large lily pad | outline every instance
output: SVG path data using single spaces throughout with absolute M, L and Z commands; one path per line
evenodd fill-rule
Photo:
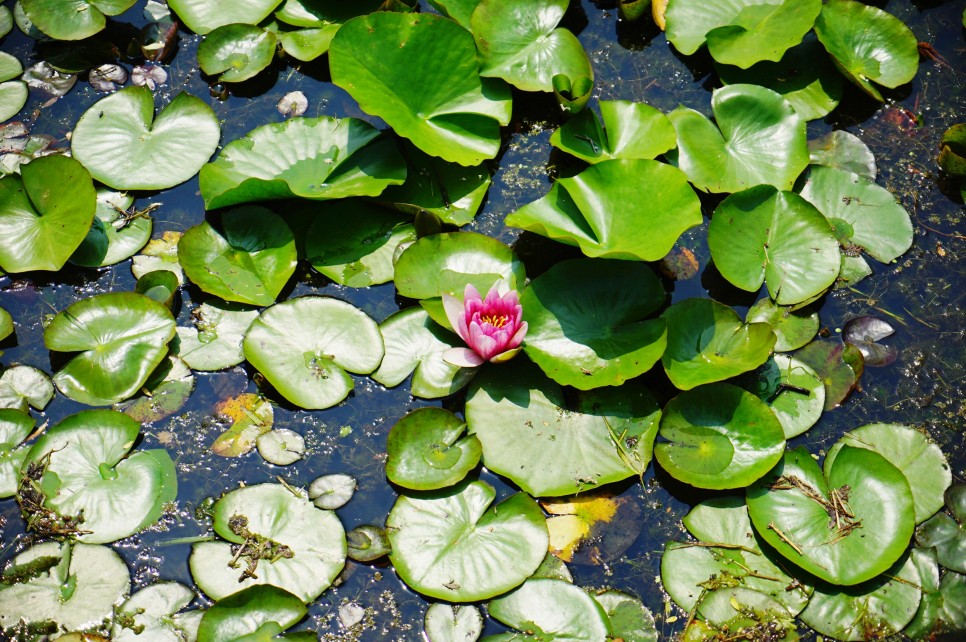
M 524 493 L 518 493 L 492 507 L 496 493 L 490 485 L 477 480 L 451 491 L 426 498 L 400 496 L 385 522 L 392 546 L 390 558 L 396 571 L 409 586 L 425 595 L 453 602 L 464 602 L 488 599 L 518 586 L 537 569 L 546 554 L 548 537 L 543 515 L 538 505 Z
M 206 221 L 185 231 L 178 245 L 178 257 L 187 277 L 204 291 L 226 300 L 260 306 L 272 305 L 295 270 L 297 258 L 293 234 L 278 214 L 259 206 L 246 206 L 223 214 L 217 227 Z
M 78 120 L 71 138 L 72 155 L 87 168 L 95 179 L 117 190 L 152 190 L 169 188 L 186 181 L 197 173 L 214 152 L 219 141 L 220 129 L 214 110 L 200 99 L 182 91 L 154 117 L 154 96 L 146 86 L 131 86 L 96 102 Z
M 663 287 L 650 268 L 642 264 L 590 259 L 577 259 L 557 264 L 532 282 L 520 298 L 525 320 L 529 325 L 525 348 L 526 353 L 555 382 L 585 390 L 606 385 L 618 385 L 647 371 L 658 361 L 666 346 L 666 329 L 664 319 L 646 319 L 662 305 L 667 297 Z
M 4 582 L 0 586 L 0 628 L 8 629 L 22 620 L 34 624 L 51 623 L 55 631 L 62 633 L 99 627 L 112 616 L 114 604 L 128 596 L 131 583 L 127 567 L 119 555 L 108 546 L 73 543 L 45 542 L 34 546 L 17 555 L 3 571 Z
M 557 179 L 547 195 L 506 216 L 506 224 L 543 235 L 566 244 L 578 246 L 587 256 L 628 260 L 656 261 L 665 256 L 683 232 L 701 223 L 702 217 L 697 196 L 687 183 L 687 177 L 676 168 L 653 160 L 610 160 L 595 164 L 574 177 Z
M 571 407 L 565 402 L 563 391 L 558 385 L 544 378 L 536 368 L 522 363 L 514 363 L 488 369 L 475 379 L 468 394 L 465 415 L 470 432 L 479 438 L 483 446 L 483 463 L 489 470 L 506 476 L 534 496 L 557 496 L 569 494 L 643 473 L 652 455 L 652 446 L 660 415 L 656 402 L 644 388 L 629 383 L 619 388 L 606 388 L 583 393 Z
M 256 24 L 266 18 L 283 0 L 170 0 L 169 5 L 188 28 L 199 34 L 205 34 L 220 26 L 235 23 Z
M 387 442 L 386 476 L 391 482 L 412 490 L 432 490 L 451 486 L 462 480 L 477 464 L 481 455 L 481 444 L 475 435 L 464 435 L 466 428 L 465 422 L 448 411 L 441 408 L 419 408 L 401 419 L 391 429 Z
M 682 393 L 670 401 L 663 411 L 658 440 L 653 448 L 658 461 L 674 478 L 700 488 L 723 489 L 745 487 L 765 474 L 779 461 L 785 448 L 784 432 L 780 423 L 765 403 L 749 392 L 728 383 L 716 383 Z
M 523 91 L 553 91 L 552 77 L 561 73 L 569 78 L 587 77 L 593 78 L 593 70 L 580 42 L 569 30 L 556 27 L 566 12 L 570 0 L 482 0 L 472 14 L 469 26 L 477 42 L 481 60 L 480 75 L 501 78 Z
M 914 530 L 915 516 L 912 494 L 905 476 L 882 455 L 868 449 L 843 446 L 824 475 L 818 464 L 804 448 L 788 452 L 777 467 L 747 491 L 749 514 L 758 533 L 785 558 L 818 577 L 833 584 L 851 586 L 868 580 L 888 569 L 906 550 Z
M 589 163 L 594 163 L 614 159 L 653 159 L 676 146 L 676 133 L 668 117 L 655 108 L 643 103 L 601 100 L 599 104 L 600 120 L 592 110 L 587 110 L 565 123 L 552 134 L 550 140 L 551 145 Z
M 61 0 L 21 0 L 21 6 L 26 16 L 34 26 L 48 36 L 58 40 L 81 40 L 100 32 L 106 25 L 106 17 L 121 14 L 135 4 L 136 0 L 72 0 L 68 3 Z
M 675 303 L 662 314 L 668 325 L 668 344 L 662 360 L 665 371 L 676 387 L 682 390 L 688 390 L 702 384 L 720 381 L 756 368 L 765 362 L 771 353 L 775 342 L 775 334 L 767 323 L 743 323 L 732 309 L 712 300 L 694 298 Z
M 252 201 L 295 197 L 318 200 L 343 198 L 351 196 L 377 196 L 389 185 L 403 183 L 406 173 L 405 165 L 393 143 L 380 135 L 379 131 L 364 121 L 352 118 L 341 119 L 324 117 L 314 118 L 292 118 L 284 122 L 263 125 L 252 130 L 243 138 L 227 144 L 216 160 L 200 168 L 200 189 L 208 209 Z
M 789 305 L 813 299 L 831 286 L 838 275 L 840 266 L 839 245 L 832 227 L 823 215 L 805 199 L 792 192 L 780 191 L 769 185 L 760 185 L 729 196 L 716 209 L 708 230 L 708 243 L 715 265 L 724 278 L 741 289 L 755 292 L 766 281 L 770 297 L 780 305 Z
M 436 15 L 377 12 L 350 20 L 341 27 L 330 45 L 329 62 L 333 82 L 347 91 L 367 113 L 380 117 L 397 132 L 428 154 L 464 165 L 474 166 L 497 155 L 500 143 L 499 126 L 508 124 L 510 116 L 510 93 L 500 81 L 483 81 L 479 75 L 475 41 L 469 31 L 452 21 Z
M 302 492 L 278 484 L 260 484 L 237 489 L 223 496 L 214 506 L 214 530 L 226 541 L 195 543 L 189 562 L 193 579 L 210 598 L 218 600 L 251 586 L 268 584 L 285 590 L 310 603 L 328 587 L 344 567 L 346 552 L 345 532 L 335 513 L 316 508 Z M 234 545 L 244 545 L 240 555 L 233 554 Z
M 357 374 L 370 374 L 380 365 L 384 352 L 382 336 L 376 323 L 362 311 L 347 303 L 328 297 L 307 296 L 280 303 L 266 310 L 252 324 L 243 342 L 245 357 L 289 401 L 303 408 L 314 409 L 328 408 L 342 401 L 353 389 L 353 382 L 347 371 Z
M 830 0 L 823 8 L 815 23 L 815 34 L 832 56 L 838 68 L 854 83 L 865 92 L 880 101 L 884 98 L 876 85 L 895 88 L 912 80 L 918 69 L 919 54 L 915 35 L 900 19 L 879 8 L 850 0 Z
M 44 342 L 49 350 L 78 353 L 52 377 L 55 385 L 68 397 L 90 405 L 106 405 L 126 399 L 138 391 L 166 354 L 168 341 L 175 335 L 175 322 L 167 308 L 143 295 L 122 292 L 99 295 L 76 302 L 55 316 L 44 332 Z
M 94 218 L 96 199 L 93 183 L 87 169 L 75 160 L 61 155 L 52 155 L 36 159 L 22 166 L 19 174 L 10 174 L 0 179 L 0 238 L 4 239 L 0 247 L 0 269 L 6 272 L 21 272 L 33 270 L 59 270 L 85 238 Z
M 781 190 L 788 190 L 808 163 L 805 121 L 785 99 L 772 90 L 754 85 L 734 84 L 714 91 L 711 102 L 716 125 L 697 111 L 681 106 L 669 114 L 678 136 L 678 151 L 668 153 L 671 158 L 686 174 L 696 188 L 712 192 L 736 192 L 761 184 L 772 185 Z
M 173 463 L 165 450 L 140 451 L 129 455 L 140 430 L 140 423 L 124 414 L 113 410 L 87 410 L 68 417 L 42 435 L 33 445 L 24 463 L 23 473 L 29 481 L 18 490 L 18 500 L 31 528 L 45 535 L 73 535 L 87 543 L 107 543 L 126 537 L 151 524 L 160 517 L 163 504 L 174 500 L 177 494 L 177 482 Z
M 132 256 L 140 250 L 150 239 L 153 223 L 148 213 L 149 209 L 128 211 L 135 199 L 126 194 L 103 188 L 98 188 L 95 215 L 87 236 L 70 258 L 70 263 L 87 267 L 98 267 L 112 265 Z
M 275 57 L 277 36 L 271 31 L 253 25 L 236 23 L 221 26 L 211 31 L 199 45 L 197 53 L 199 65 L 204 73 L 218 78 L 221 82 L 240 82 L 252 78 L 269 65 Z
M 608 617 L 602 606 L 592 597 L 580 588 L 562 580 L 548 579 L 531 579 L 509 594 L 491 601 L 488 606 L 488 611 L 491 616 L 509 626 L 524 632 L 526 636 L 517 639 L 552 642 L 604 642 L 608 637 Z
M 219 370 L 239 364 L 244 360 L 242 345 L 244 335 L 258 315 L 257 311 L 238 304 L 219 302 L 214 300 L 202 304 L 191 313 L 193 327 L 178 327 L 176 345 L 173 342 L 173 351 L 193 369 L 205 371 Z
M 858 247 L 880 262 L 887 263 L 895 260 L 910 248 L 913 238 L 913 229 L 909 213 L 896 202 L 896 196 L 864 176 L 839 168 L 823 166 L 812 166 L 800 186 L 800 195 L 817 207 L 837 230 L 844 230 L 842 241 L 844 245 Z

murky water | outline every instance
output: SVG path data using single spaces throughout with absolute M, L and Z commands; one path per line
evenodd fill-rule
M 901 422 L 919 426 L 944 448 L 959 482 L 966 477 L 964 389 L 966 385 L 963 294 L 964 207 L 934 162 L 938 141 L 945 128 L 966 118 L 966 42 L 961 24 L 962 2 L 913 4 L 905 0 L 885 3 L 884 8 L 905 21 L 920 40 L 931 43 L 945 62 L 924 60 L 914 83 L 891 94 L 882 106 L 847 87 L 842 109 L 824 122 L 809 123 L 809 138 L 843 127 L 869 144 L 879 163 L 879 182 L 894 192 L 912 216 L 916 232 L 913 248 L 894 265 L 874 265 L 875 274 L 853 288 L 833 292 L 820 304 L 821 323 L 833 337 L 851 317 L 870 314 L 889 320 L 898 330 L 887 341 L 901 350 L 892 367 L 865 370 L 861 390 L 791 445 L 806 444 L 814 453 L 833 444 L 846 430 L 871 422 Z M 384 476 L 385 440 L 391 426 L 408 411 L 430 403 L 411 398 L 405 385 L 391 391 L 360 377 L 352 397 L 334 409 L 310 412 L 279 403 L 275 411 L 275 427 L 291 428 L 306 437 L 306 459 L 288 468 L 272 467 L 253 454 L 234 460 L 214 456 L 207 450 L 222 428 L 211 419 L 215 404 L 228 395 L 258 391 L 250 369 L 238 368 L 225 372 L 199 375 L 188 406 L 173 418 L 144 426 L 144 447 L 166 447 L 177 462 L 180 487 L 177 508 L 151 529 L 115 545 L 130 565 L 136 587 L 161 578 L 192 584 L 187 565 L 190 545 L 171 542 L 208 533 L 209 523 L 197 510 L 207 499 L 239 485 L 282 479 L 301 486 L 323 473 L 346 472 L 360 482 L 356 498 L 337 512 L 348 530 L 362 524 L 382 524 L 396 497 Z M 709 114 L 710 89 L 718 84 L 708 59 L 698 55 L 682 61 L 653 26 L 637 28 L 619 24 L 613 1 L 583 2 L 572 7 L 565 24 L 576 30 L 595 67 L 597 98 L 644 101 L 666 112 L 682 104 Z M 680 520 L 690 506 L 687 491 L 650 467 L 642 485 L 630 482 L 621 487 L 642 514 L 613 540 L 631 546 L 624 552 L 601 545 L 603 563 L 591 563 L 587 555 L 571 567 L 578 585 L 609 586 L 640 596 L 657 617 L 659 631 L 667 636 L 680 629 L 686 615 L 667 605 L 658 581 L 663 542 L 684 537 Z M 534 276 L 546 260 L 547 242 L 502 226 L 505 215 L 544 194 L 559 167 L 549 145 L 549 134 L 562 122 L 548 97 L 517 95 L 514 115 L 483 211 L 468 228 L 514 243 Z M 282 120 L 274 105 L 283 94 L 299 88 L 309 97 L 308 115 L 367 117 L 345 93 L 328 82 L 324 63 L 293 68 L 281 63 L 267 77 L 246 84 L 224 103 L 209 97 L 208 87 L 194 63 L 198 36 L 182 32 L 179 53 L 168 67 L 169 81 L 161 90 L 166 100 L 183 90 L 208 100 L 222 121 L 223 144 L 240 137 L 257 124 Z M 340 583 L 317 600 L 302 628 L 316 628 L 325 640 L 415 640 L 419 634 L 426 602 L 401 584 L 390 567 L 349 563 Z M 0 277 L 0 304 L 18 321 L 16 345 L 4 346 L 3 364 L 24 363 L 51 373 L 54 369 L 41 337 L 44 317 L 95 293 L 133 290 L 129 261 L 112 268 L 91 271 L 69 267 L 58 273 Z M 673 284 L 673 300 L 710 295 L 742 312 L 757 298 L 728 286 L 709 265 L 704 228 L 688 232 L 678 244 L 692 250 L 702 264 L 699 276 Z M 46 97 L 33 93 L 24 113 L 35 133 L 48 133 L 64 144 L 76 118 L 101 95 L 80 81 L 68 97 L 45 107 Z M 196 179 L 159 194 L 138 194 L 138 208 L 157 201 L 154 238 L 169 230 L 181 231 L 203 220 L 204 210 Z M 301 268 L 291 294 L 325 293 L 350 301 L 379 321 L 400 308 L 392 284 L 358 291 L 335 285 Z M 0 501 L 3 562 L 29 544 L 14 500 Z M 362 626 L 346 633 L 335 616 L 340 603 L 355 601 L 367 611 Z M 15 32 L 2 45 L 29 66 L 36 58 L 30 42 Z M 42 415 L 52 425 L 82 407 L 58 395 Z M 188 325 L 198 292 L 190 286 L 182 292 L 178 325 Z M 513 490 L 491 474 L 482 474 L 504 496 Z M 441 404 L 456 411 L 463 407 L 460 395 Z M 909 121 L 903 109 L 921 114 L 921 126 Z M 120 21 L 142 22 L 138 11 L 130 11 Z M 489 621 L 487 634 L 504 630 Z

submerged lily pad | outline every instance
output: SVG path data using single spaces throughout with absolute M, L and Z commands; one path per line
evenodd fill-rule
M 149 88 L 133 86 L 123 89 L 96 102 L 77 121 L 71 139 L 72 155 L 87 168 L 95 179 L 117 190 L 153 190 L 169 188 L 184 182 L 194 176 L 215 151 L 220 137 L 218 119 L 211 107 L 197 97 L 181 92 L 154 117 L 154 96 Z
M 612 159 L 653 159 L 676 146 L 676 133 L 669 119 L 663 113 L 647 104 L 615 100 L 600 100 L 599 107 L 601 115 L 600 120 L 593 111 L 588 110 L 565 123 L 552 134 L 550 140 L 551 145 L 591 164 Z
M 348 303 L 328 297 L 306 296 L 280 303 L 266 310 L 252 324 L 243 342 L 245 356 L 287 400 L 303 408 L 312 409 L 328 408 L 342 401 L 351 391 L 354 384 L 347 371 L 357 374 L 370 374 L 380 365 L 384 352 L 382 336 L 376 323 L 362 311 Z
M 530 283 L 520 300 L 529 328 L 524 349 L 529 357 L 555 382 L 585 390 L 607 385 L 616 386 L 649 370 L 660 358 L 666 346 L 666 327 L 663 319 L 646 319 L 665 303 L 666 292 L 650 268 L 642 264 L 592 259 L 577 259 L 557 264 Z
M 206 371 L 221 370 L 241 363 L 244 359 L 242 344 L 244 335 L 259 312 L 238 304 L 221 302 L 214 300 L 202 304 L 192 312 L 191 317 L 194 327 L 177 327 L 177 353 L 192 369 Z
M 253 201 L 296 197 L 321 200 L 360 196 L 377 196 L 389 185 L 403 183 L 406 173 L 405 165 L 393 143 L 365 121 L 353 118 L 338 119 L 323 116 L 316 118 L 294 117 L 283 122 L 259 126 L 240 139 L 231 142 L 223 148 L 217 159 L 201 168 L 199 181 L 206 208 L 210 209 Z
M 151 236 L 153 221 L 146 211 L 136 211 L 129 213 L 128 209 L 133 205 L 134 199 L 127 194 L 101 188 L 97 192 L 95 216 L 87 236 L 70 258 L 70 263 L 87 267 L 100 267 L 115 264 L 134 255 L 147 243 Z
M 232 0 L 228 3 L 209 0 L 169 0 L 168 4 L 186 26 L 196 33 L 205 34 L 220 26 L 236 23 L 249 24 L 256 24 L 266 18 L 283 0 Z
M 805 121 L 783 97 L 769 89 L 755 85 L 734 84 L 713 91 L 711 103 L 716 125 L 697 111 L 681 106 L 669 114 L 678 136 L 678 151 L 669 153 L 671 160 L 683 170 L 697 189 L 713 192 L 737 192 L 760 184 L 771 185 L 780 190 L 788 190 L 808 163 Z
M 385 522 L 392 546 L 391 561 L 396 571 L 406 584 L 425 595 L 452 602 L 471 602 L 490 598 L 520 585 L 539 565 L 546 554 L 548 539 L 544 518 L 537 504 L 525 493 L 517 493 L 492 508 L 496 493 L 489 484 L 477 480 L 451 491 L 424 498 L 400 496 Z
M 124 414 L 113 410 L 86 410 L 66 418 L 38 438 L 28 454 L 23 470 L 31 482 L 19 489 L 18 500 L 28 517 L 28 525 L 42 534 L 73 535 L 86 543 L 107 543 L 129 536 L 156 521 L 161 515 L 163 504 L 174 500 L 177 494 L 177 481 L 173 462 L 165 450 L 147 450 L 129 454 L 139 433 L 141 424 Z M 40 470 L 36 477 L 29 473 L 33 470 Z
M 540 234 L 566 244 L 578 246 L 586 256 L 627 260 L 657 261 L 666 255 L 683 232 L 703 221 L 697 196 L 687 183 L 688 178 L 677 168 L 652 160 L 610 160 L 595 164 L 573 177 L 557 179 L 546 196 L 523 207 L 507 216 L 505 224 Z
M 490 602 L 487 609 L 490 616 L 511 627 L 527 633 L 527 638 L 552 642 L 572 642 L 585 641 L 602 642 L 608 638 L 608 618 L 602 606 L 582 589 L 568 582 L 552 579 L 531 579 L 512 592 Z
M 465 435 L 466 423 L 447 410 L 429 407 L 417 409 L 400 419 L 391 429 L 387 443 L 386 475 L 391 482 L 412 490 L 432 490 L 452 486 L 464 478 L 469 471 L 476 467 L 482 452 L 479 440 L 475 435 Z
M 0 246 L 0 269 L 6 272 L 22 272 L 34 270 L 59 270 L 82 242 L 87 234 L 94 217 L 96 196 L 91 177 L 87 169 L 75 160 L 58 154 L 35 159 L 21 167 L 20 174 L 11 174 L 0 178 L 0 238 L 5 239 Z
M 304 495 L 280 484 L 260 484 L 237 489 L 223 496 L 214 506 L 214 530 L 228 542 L 203 542 L 195 544 L 189 561 L 192 577 L 209 598 L 219 600 L 249 586 L 268 584 L 289 591 L 304 601 L 312 601 L 328 587 L 343 568 L 346 554 L 345 534 L 341 523 L 334 513 L 316 508 Z M 240 555 L 234 555 L 232 544 L 245 545 Z
M 272 305 L 294 272 L 297 259 L 294 237 L 284 221 L 274 212 L 259 206 L 246 206 L 225 213 L 217 227 L 206 221 L 185 231 L 178 245 L 178 257 L 187 277 L 204 291 L 226 300 L 260 306 Z
M 849 586 L 870 580 L 890 567 L 906 550 L 914 530 L 915 516 L 912 493 L 903 473 L 885 458 L 872 450 L 844 445 L 824 473 L 804 448 L 788 452 L 775 469 L 747 490 L 747 500 L 750 516 L 757 532 L 781 555 L 798 566 L 830 583 Z
M 240 82 L 252 78 L 269 65 L 275 57 L 276 49 L 276 35 L 271 31 L 249 24 L 234 23 L 221 26 L 211 31 L 199 45 L 197 52 L 199 66 L 204 73 L 218 78 L 222 82 Z
M 496 156 L 500 145 L 499 126 L 508 124 L 510 116 L 510 96 L 506 84 L 480 79 L 475 42 L 469 31 L 441 15 L 377 12 L 350 20 L 341 27 L 329 47 L 329 64 L 333 82 L 347 91 L 367 113 L 380 117 L 401 136 L 408 139 L 428 154 L 472 167 Z
M 898 349 L 893 346 L 887 346 L 877 342 L 881 339 L 891 336 L 895 331 L 894 327 L 886 321 L 872 316 L 862 316 L 847 320 L 842 330 L 842 337 L 843 341 L 852 345 L 859 349 L 863 356 L 865 365 L 872 367 L 880 367 L 890 365 L 895 361 L 898 355 Z
M 61 0 L 21 0 L 20 4 L 26 16 L 35 27 L 51 38 L 71 41 L 82 40 L 97 33 L 105 28 L 108 16 L 119 15 L 135 4 L 136 0 L 74 0 L 66 3 Z

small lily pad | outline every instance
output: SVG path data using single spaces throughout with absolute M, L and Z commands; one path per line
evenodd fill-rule
M 775 355 L 753 373 L 743 376 L 739 383 L 767 404 L 781 424 L 786 440 L 803 433 L 817 423 L 824 409 L 825 395 L 825 386 L 814 370 L 796 358 L 785 355 Z
M 256 447 L 257 438 L 271 430 L 274 420 L 274 412 L 272 404 L 266 398 L 250 393 L 245 393 L 226 399 L 218 403 L 215 408 L 215 416 L 219 419 L 224 418 L 231 422 L 230 427 L 221 434 L 211 446 L 212 453 L 225 457 L 237 457 L 247 453 Z
M 891 336 L 895 331 L 892 325 L 885 321 L 876 317 L 868 316 L 862 316 L 848 320 L 842 330 L 842 340 L 858 348 L 862 354 L 865 365 L 871 367 L 881 367 L 893 364 L 898 356 L 898 349 L 893 346 L 889 346 L 879 343 L 879 340 Z
M 308 496 L 318 508 L 332 510 L 342 507 L 352 498 L 358 485 L 354 478 L 345 474 L 337 473 L 322 476 L 315 479 L 308 488 Z
M 759 300 L 749 308 L 746 318 L 746 323 L 762 322 L 769 323 L 776 335 L 776 342 L 774 348 L 776 352 L 784 352 L 794 350 L 804 346 L 816 336 L 820 326 L 819 316 L 816 311 L 807 312 L 792 306 L 784 306 L 777 304 L 772 298 L 766 297 Z
M 135 200 L 125 193 L 99 188 L 97 192 L 97 199 L 94 219 L 85 239 L 70 257 L 70 263 L 87 267 L 100 267 L 115 264 L 134 255 L 147 243 L 151 236 L 153 221 L 146 211 L 127 212 Z
M 139 278 L 135 286 L 135 293 L 140 294 L 159 303 L 168 309 L 173 311 L 175 306 L 175 299 L 178 293 L 179 287 L 178 277 L 175 273 L 167 270 L 156 270 L 147 273 Z
M 224 369 L 241 363 L 244 359 L 242 344 L 244 335 L 258 315 L 258 311 L 243 305 L 213 300 L 202 304 L 192 312 L 191 317 L 194 327 L 177 327 L 178 338 L 175 351 L 193 370 L 211 371 Z
M 198 610 L 184 612 L 183 610 L 195 599 L 195 592 L 178 582 L 166 581 L 151 584 L 137 592 L 121 605 L 115 608 L 115 617 L 111 632 L 112 642 L 141 642 L 146 639 L 138 636 L 147 635 L 154 642 L 178 642 L 195 637 L 202 612 Z M 120 622 L 129 617 L 130 626 L 122 626 Z
M 124 413 L 142 423 L 156 422 L 174 414 L 183 407 L 194 388 L 195 378 L 188 366 L 177 356 L 169 356 L 151 375 L 142 388 L 143 396 L 139 396 L 123 408 Z
M 206 610 L 199 625 L 197 638 L 198 642 L 228 642 L 232 641 L 282 639 L 274 637 L 295 624 L 305 616 L 307 609 L 301 598 L 283 589 L 272 585 L 254 585 L 220 599 Z
M 608 618 L 602 606 L 582 589 L 565 581 L 550 579 L 532 579 L 510 593 L 490 602 L 487 609 L 490 616 L 511 627 L 525 632 L 535 640 L 545 640 L 549 642 L 577 642 L 582 640 L 602 642 L 608 638 Z
M 218 78 L 222 82 L 240 82 L 252 78 L 269 65 L 275 57 L 277 39 L 275 33 L 251 24 L 234 23 L 220 26 L 212 30 L 199 45 L 197 52 L 199 66 L 204 73 Z
M 875 180 L 877 173 L 876 159 L 868 147 L 859 137 L 844 130 L 835 130 L 821 137 L 809 141 L 808 145 L 811 164 L 833 167 L 863 176 L 871 180 Z
M 825 409 L 830 410 L 839 406 L 857 385 L 864 369 L 863 356 L 857 348 L 848 344 L 816 339 L 795 353 L 795 358 L 814 370 L 825 386 Z
M 0 408 L 16 409 L 24 412 L 28 412 L 28 406 L 42 411 L 53 397 L 54 391 L 50 378 L 43 372 L 31 366 L 21 365 L 16 365 L 4 370 L 0 378 Z
M 601 117 L 589 110 L 565 123 L 551 135 L 550 142 L 553 146 L 591 164 L 611 159 L 653 159 L 676 146 L 676 133 L 668 117 L 655 108 L 644 103 L 600 100 L 599 105 Z
M 483 618 L 479 610 L 471 605 L 451 605 L 440 603 L 433 603 L 428 607 L 424 620 L 424 632 L 430 642 L 475 642 L 483 632 Z
M 161 238 L 149 241 L 140 254 L 134 256 L 132 260 L 132 272 L 137 279 L 150 272 L 160 270 L 168 270 L 175 274 L 180 285 L 184 282 L 184 274 L 178 259 L 177 245 L 183 233 L 175 231 L 168 230 L 163 233 Z
M 305 453 L 305 442 L 303 437 L 297 432 L 287 429 L 275 429 L 257 436 L 256 443 L 259 455 L 265 460 L 272 464 L 280 466 L 286 466 L 301 460 Z
M 392 549 L 386 529 L 366 524 L 353 529 L 346 534 L 349 558 L 361 562 L 370 562 L 388 555 Z
M 391 482 L 412 490 L 432 490 L 452 486 L 464 478 L 469 471 L 476 467 L 482 452 L 479 440 L 475 435 L 465 435 L 466 423 L 447 410 L 429 407 L 418 409 L 406 415 L 395 424 L 389 434 L 387 445 L 386 475 Z
M 944 494 L 944 502 L 950 514 L 942 513 L 936 515 L 921 525 L 916 535 L 916 541 L 922 547 L 936 547 L 938 562 L 947 568 L 960 573 L 966 573 L 966 484 L 958 483 L 949 487 Z

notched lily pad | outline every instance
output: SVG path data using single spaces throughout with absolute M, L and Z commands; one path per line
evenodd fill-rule
M 342 507 L 352 498 L 358 485 L 354 478 L 345 474 L 337 473 L 322 476 L 315 479 L 308 488 L 308 496 L 318 508 L 332 510 Z
M 776 352 L 785 352 L 801 348 L 814 338 L 818 331 L 820 326 L 818 311 L 809 311 L 791 306 L 781 306 L 769 297 L 764 297 L 749 308 L 746 318 L 746 323 L 765 322 L 771 326 L 776 335 L 776 342 L 774 348 Z
M 252 78 L 269 65 L 275 57 L 277 36 L 274 32 L 249 24 L 240 24 L 236 23 L 223 25 L 211 31 L 199 45 L 197 53 L 199 66 L 204 73 L 218 78 L 222 82 L 240 82 Z
M 483 632 L 483 617 L 479 610 L 471 605 L 456 606 L 440 603 L 434 603 L 428 607 L 424 620 L 424 632 L 430 642 L 475 642 Z
M 880 367 L 890 365 L 895 362 L 898 355 L 898 349 L 894 346 L 883 345 L 878 341 L 892 335 L 895 331 L 892 325 L 885 321 L 876 317 L 868 316 L 852 318 L 844 325 L 842 332 L 843 341 L 856 347 L 862 353 L 865 365 L 872 367 Z
M 551 579 L 531 579 L 512 592 L 490 602 L 487 609 L 490 616 L 511 627 L 525 632 L 535 640 L 570 642 L 584 640 L 602 642 L 608 638 L 608 617 L 602 606 L 592 597 L 580 588 L 564 581 Z
M 202 617 L 202 610 L 183 611 L 195 598 L 194 591 L 180 583 L 171 581 L 153 583 L 138 591 L 120 606 L 115 607 L 115 617 L 111 632 L 112 642 L 141 642 L 147 638 L 138 637 L 144 635 L 157 642 L 179 642 L 196 637 L 198 626 Z
M 242 344 L 244 335 L 259 313 L 243 305 L 212 300 L 201 304 L 191 312 L 191 317 L 194 327 L 178 327 L 176 344 L 172 350 L 194 370 L 211 371 L 224 369 L 241 363 L 244 359 Z
M 391 482 L 412 490 L 431 490 L 453 486 L 478 464 L 482 451 L 481 445 L 476 435 L 465 435 L 466 423 L 447 410 L 429 407 L 416 410 L 406 415 L 395 424 L 389 434 L 387 445 L 386 475 Z
M 849 344 L 816 339 L 795 353 L 795 358 L 814 370 L 825 386 L 825 409 L 830 410 L 839 406 L 858 385 L 864 369 L 864 361 L 861 351 Z
M 550 142 L 553 146 L 591 164 L 611 159 L 653 159 L 676 146 L 676 133 L 668 117 L 655 108 L 644 103 L 600 100 L 600 119 L 594 112 L 589 110 L 566 122 L 551 135 Z
M 134 255 L 147 243 L 151 235 L 153 224 L 150 212 L 157 208 L 159 204 L 152 204 L 140 210 L 132 208 L 135 199 L 125 193 L 99 188 L 97 192 L 97 199 L 94 219 L 85 239 L 70 257 L 70 263 L 87 267 L 100 267 L 115 264 Z
M 41 411 L 53 397 L 54 391 L 50 378 L 43 372 L 31 366 L 21 365 L 15 365 L 3 371 L 0 377 L 0 408 L 15 409 L 27 413 L 29 406 Z
M 764 401 L 771 409 L 782 426 L 787 440 L 806 431 L 818 421 L 824 409 L 825 397 L 825 386 L 813 369 L 794 357 L 776 354 L 758 369 L 752 373 L 742 376 L 738 383 Z
M 297 432 L 287 429 L 275 429 L 257 436 L 256 445 L 260 456 L 269 463 L 280 466 L 290 465 L 302 459 L 305 453 L 305 442 L 303 437 Z

